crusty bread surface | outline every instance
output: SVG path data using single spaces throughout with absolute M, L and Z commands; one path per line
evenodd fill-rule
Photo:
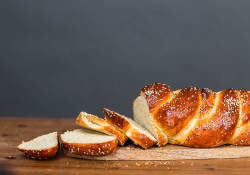
M 147 149 L 153 146 L 156 142 L 156 140 L 147 130 L 131 119 L 117 113 L 113 111 L 107 110 L 109 109 L 104 108 L 105 120 L 112 125 L 117 129 L 126 134 L 135 144 L 139 145 L 144 148 Z
M 158 128 L 161 133 L 168 139 L 168 143 L 178 145 L 182 145 L 190 147 L 206 148 L 215 147 L 226 144 L 241 145 L 250 145 L 250 92 L 242 90 L 227 89 L 219 92 L 215 92 L 208 88 L 200 89 L 195 87 L 191 87 L 173 91 L 169 86 L 159 83 L 146 85 L 141 91 L 140 96 L 135 99 L 133 106 L 133 110 L 134 120 L 146 128 L 156 137 L 159 143 L 159 138 L 155 128 Z

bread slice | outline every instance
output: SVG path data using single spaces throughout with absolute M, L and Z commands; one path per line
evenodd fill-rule
M 116 151 L 118 146 L 118 144 L 117 137 L 115 136 L 106 135 L 106 134 L 95 131 L 94 131 L 87 129 L 77 129 L 72 131 L 68 131 L 61 135 L 62 147 L 64 150 L 69 151 L 72 153 L 78 154 L 91 155 L 104 155 L 112 153 Z
M 122 132 L 130 138 L 136 145 L 140 145 L 142 147 L 146 149 L 151 147 L 152 146 L 156 143 L 156 139 L 145 129 L 137 123 L 131 119 L 117 113 L 104 108 L 103 113 L 104 111 L 105 116 L 105 120 L 110 124 L 114 126 L 114 127 Z
M 94 115 L 86 113 L 87 112 L 81 112 L 78 116 L 76 120 L 76 124 L 85 128 L 97 131 L 110 135 L 117 136 L 119 144 L 122 146 L 124 145 L 124 144 L 128 139 L 128 137 L 124 134 L 118 130 L 114 127 L 110 125 L 104 120 Z
M 45 135 L 40 136 L 30 141 L 26 142 L 24 142 L 18 146 L 18 149 L 22 152 L 29 158 L 43 160 L 41 159 L 46 159 L 55 155 L 58 149 L 58 136 L 57 132 L 53 132 Z

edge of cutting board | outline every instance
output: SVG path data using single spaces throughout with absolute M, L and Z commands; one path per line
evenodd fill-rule
M 154 147 L 146 150 L 132 145 L 132 144 L 125 147 L 118 147 L 116 152 L 108 155 L 98 156 L 93 156 L 81 154 L 76 154 L 66 150 L 62 148 L 62 152 L 66 155 L 70 157 L 86 159 L 95 160 L 174 160 L 197 159 L 208 159 L 229 158 L 243 158 L 250 157 L 250 146 L 236 146 L 226 145 L 214 148 L 190 148 L 182 146 L 171 145 L 167 145 L 163 147 L 157 148 L 159 147 Z

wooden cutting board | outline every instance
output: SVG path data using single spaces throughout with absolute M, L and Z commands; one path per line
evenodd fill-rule
M 34 174 L 38 175 L 51 174 L 60 174 L 64 175 L 73 174 L 82 174 L 86 175 L 90 174 L 113 175 L 121 174 L 126 175 L 132 174 L 155 175 L 166 174 L 170 175 L 175 174 L 182 175 L 190 174 L 194 175 L 207 174 L 211 175 L 218 174 L 224 175 L 249 174 L 250 170 L 250 158 L 226 159 L 189 160 L 174 160 L 166 161 L 162 160 L 156 161 L 108 161 L 92 161 L 85 159 L 79 159 L 66 156 L 60 152 L 53 157 L 45 161 L 37 161 L 29 159 L 20 152 L 17 147 L 23 140 L 28 141 L 38 136 L 51 132 L 58 131 L 59 135 L 63 133 L 67 130 L 71 130 L 79 128 L 75 124 L 75 118 L 68 119 L 54 118 L 27 118 L 5 117 L 0 117 L 0 172 L 5 171 L 9 174 L 21 175 Z M 229 154 L 234 153 L 237 155 L 233 158 L 242 157 L 236 154 L 241 154 L 243 158 L 249 156 L 249 151 L 243 150 L 246 148 L 238 146 L 239 147 L 229 147 Z M 135 149 L 144 152 L 138 157 L 142 159 L 150 149 L 148 150 L 142 150 L 141 148 L 133 146 Z M 122 152 L 123 147 L 119 147 L 118 152 L 114 154 L 114 155 L 120 152 L 120 156 L 124 155 Z M 123 150 L 131 154 L 137 150 L 132 149 Z M 172 151 L 164 153 L 165 159 Z M 186 156 L 177 152 L 181 156 L 185 158 Z M 158 152 L 157 148 L 151 150 Z M 176 149 L 179 148 L 183 149 L 183 147 L 178 147 L 177 145 Z M 195 156 L 190 154 L 190 152 L 188 156 Z M 239 153 L 241 149 L 243 153 Z M 128 148 L 130 145 L 126 145 Z
M 250 157 L 250 146 L 232 146 L 228 145 L 222 146 L 215 148 L 190 148 L 182 146 L 170 145 L 165 146 L 160 148 L 156 147 L 152 148 L 146 150 L 138 147 L 132 144 L 130 144 L 124 147 L 119 147 L 115 153 L 109 155 L 101 156 L 92 156 L 79 154 L 75 154 L 65 150 L 62 148 L 63 153 L 68 156 L 78 158 L 96 160 L 173 160 L 196 159 L 215 159 L 224 158 L 222 159 L 229 158 L 243 158 Z

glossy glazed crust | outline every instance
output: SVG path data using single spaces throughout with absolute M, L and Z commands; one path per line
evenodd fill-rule
M 236 131 L 238 133 L 236 134 L 235 135 L 235 136 L 231 138 L 227 144 L 230 144 L 238 146 L 249 146 L 250 144 L 250 126 L 244 126 L 240 128 Z
M 126 133 L 131 140 L 137 145 L 139 145 L 144 148 L 147 149 L 153 146 L 156 142 L 156 140 L 153 140 L 146 135 L 140 132 L 136 129 L 132 127 L 130 127 L 126 132 Z
M 201 93 L 202 99 L 201 104 L 202 104 L 200 108 L 200 118 L 205 118 L 206 115 L 210 114 L 211 109 L 213 109 L 215 105 L 215 100 L 217 97 L 217 93 L 212 91 L 211 89 L 205 88 L 203 89 L 201 89 Z
M 155 127 L 155 131 L 157 134 L 157 143 L 158 141 L 157 145 L 160 147 L 161 147 L 167 144 L 168 143 L 168 139 L 166 135 L 162 132 L 156 124 L 153 124 L 154 129 Z
M 29 158 L 33 159 L 42 160 L 47 159 L 53 156 L 57 153 L 58 148 L 58 144 L 57 146 L 47 149 L 37 150 L 31 150 L 21 149 L 19 148 L 20 151 L 24 153 L 24 155 L 25 155 Z
M 215 147 L 226 144 L 230 139 L 234 133 L 235 131 L 239 116 L 239 106 L 234 103 L 238 104 L 237 92 L 233 90 L 229 89 L 221 92 L 218 96 L 219 101 L 218 102 L 214 113 L 208 118 L 199 121 L 198 125 L 196 126 L 186 139 L 184 143 L 184 145 L 192 147 Z
M 57 138 L 57 145 L 53 147 L 46 149 L 36 150 L 32 150 L 24 149 L 20 148 L 20 144 L 18 147 L 18 148 L 22 153 L 23 151 L 23 154 L 29 158 L 38 160 L 42 160 L 47 159 L 55 155 L 56 154 L 59 147 L 58 144 L 58 135 Z
M 148 104 L 149 110 L 150 113 L 154 112 L 155 109 L 162 104 L 168 100 L 173 94 L 173 93 L 172 89 L 168 86 L 164 84 L 158 83 L 153 83 L 155 84 L 150 84 L 146 86 L 141 90 L 141 94 L 139 95 L 144 95 L 146 99 Z
M 117 129 L 125 133 L 129 128 L 130 126 L 130 122 L 128 121 L 123 117 L 119 114 L 113 111 L 109 110 L 105 108 L 103 110 L 105 117 L 105 119 L 106 121 Z
M 63 140 L 61 136 L 62 144 L 63 149 L 64 149 L 71 152 L 72 153 L 88 155 L 96 155 L 94 156 L 110 154 L 116 151 L 118 146 L 118 142 L 117 139 L 113 139 L 115 140 L 99 143 L 69 143 Z
M 238 90 L 240 96 L 241 104 L 241 115 L 243 115 L 242 120 L 242 125 L 247 125 L 249 123 L 250 119 L 250 93 L 244 90 Z
M 145 134 L 139 131 L 130 124 L 130 123 L 126 118 L 119 114 L 113 111 L 107 110 L 109 109 L 104 109 L 105 119 L 106 120 L 116 128 L 124 132 L 134 143 L 139 145 L 146 149 L 151 147 L 152 146 L 156 143 L 156 140 L 153 140 Z
M 161 105 L 156 111 L 153 115 L 154 120 L 156 124 L 160 127 L 165 134 L 171 137 L 177 134 L 183 129 L 185 128 L 190 121 L 196 114 L 198 111 L 200 104 L 201 100 L 201 96 L 200 89 L 194 88 L 186 88 L 182 90 L 169 102 L 167 102 Z M 187 98 L 184 97 L 189 97 Z
M 250 114 L 250 93 L 246 91 L 242 90 L 227 89 L 216 93 L 209 89 L 201 89 L 193 87 L 189 87 L 174 93 L 170 100 L 165 102 L 160 105 L 154 105 L 152 102 L 147 104 L 150 106 L 156 106 L 150 110 L 155 123 L 164 133 L 169 139 L 171 144 L 182 145 L 192 147 L 216 147 L 224 144 L 245 145 L 250 145 L 250 138 L 249 136 L 250 132 L 249 128 Z M 157 98 L 162 96 L 161 92 L 155 92 L 157 88 L 153 92 L 160 95 L 146 98 Z M 154 87 L 159 86 L 156 83 Z M 153 100 L 157 102 L 157 99 Z
M 124 134 L 116 129 L 112 126 L 103 126 L 103 130 L 107 132 L 104 133 L 110 133 L 110 135 L 114 135 L 117 136 L 120 146 L 121 145 L 122 147 L 129 138 Z
M 128 139 L 128 137 L 124 134 L 116 129 L 112 126 L 110 125 L 104 120 L 93 115 L 90 115 L 90 118 L 91 116 L 93 122 L 99 126 L 98 128 L 94 128 L 87 124 L 82 118 L 83 117 L 84 117 L 81 112 L 78 116 L 76 120 L 76 124 L 78 124 L 80 126 L 87 128 L 104 133 L 109 134 L 107 135 L 117 136 L 119 143 L 122 147 L 124 144 Z M 98 123 L 102 124 L 102 125 L 98 125 L 99 124 Z

